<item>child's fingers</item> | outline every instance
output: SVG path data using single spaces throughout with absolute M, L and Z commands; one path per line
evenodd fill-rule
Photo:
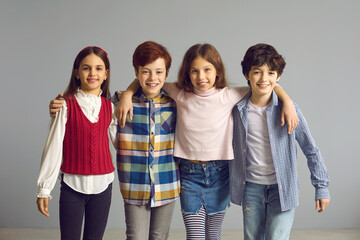
M 121 127 L 124 127 L 126 122 L 126 118 L 127 112 L 123 111 L 121 117 L 121 125 L 120 123 Z
M 129 117 L 131 121 L 133 118 L 133 108 L 130 108 L 129 113 Z
M 284 126 L 285 122 L 285 115 L 283 111 L 281 114 L 281 126 Z
M 322 212 L 326 209 L 330 202 L 330 199 L 319 199 L 321 200 L 316 200 L 316 211 L 317 209 L 320 214 Z
M 44 215 L 48 217 L 49 217 L 48 206 L 48 202 L 49 198 L 37 198 L 37 202 L 38 210 Z
M 58 100 L 63 98 L 63 94 L 61 92 L 60 95 L 59 93 L 55 99 Z

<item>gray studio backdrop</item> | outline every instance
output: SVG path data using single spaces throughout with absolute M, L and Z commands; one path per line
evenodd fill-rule
M 359 112 L 359 82 L 360 2 L 355 0 L 249 1 L 184 0 L 180 1 L 159 0 L 137 1 L 92 1 L 0 0 L 0 9 L 1 125 L 0 165 L 0 227 L 58 227 L 58 210 L 59 182 L 55 187 L 50 205 L 51 218 L 43 217 L 37 210 L 35 202 L 36 183 L 42 150 L 47 134 L 49 124 L 48 101 L 64 90 L 69 80 L 73 61 L 78 51 L 87 45 L 98 45 L 108 51 L 111 64 L 111 91 L 125 89 L 134 77 L 131 60 L 133 52 L 137 45 L 147 40 L 153 40 L 165 45 L 172 54 L 173 62 L 168 81 L 175 81 L 184 52 L 193 44 L 207 42 L 213 44 L 221 54 L 227 70 L 227 75 L 233 86 L 246 85 L 240 66 L 241 59 L 249 46 L 261 42 L 272 44 L 285 58 L 288 64 L 279 83 L 302 109 L 316 142 L 325 158 L 331 180 L 330 190 L 333 200 L 324 214 L 318 214 L 314 209 L 314 189 L 311 185 L 305 159 L 299 149 L 298 167 L 301 187 L 301 197 L 294 224 L 294 228 L 360 228 L 360 181 Z M 123 202 L 116 179 L 113 190 L 113 198 L 108 228 L 124 228 Z M 242 229 L 242 215 L 240 207 L 232 205 L 226 215 L 223 227 L 227 229 Z M 178 201 L 171 228 L 184 228 Z

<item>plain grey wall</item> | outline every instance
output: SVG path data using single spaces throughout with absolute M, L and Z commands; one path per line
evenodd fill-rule
M 47 135 L 49 118 L 48 113 L 48 101 L 64 90 L 69 80 L 73 61 L 78 51 L 89 45 L 99 45 L 108 51 L 111 64 L 111 91 L 125 89 L 134 77 L 131 61 L 132 54 L 136 46 L 146 40 L 154 40 L 166 46 L 172 55 L 173 63 L 168 81 L 175 81 L 178 69 L 184 53 L 192 44 L 210 42 L 219 50 L 226 67 L 229 80 L 235 85 L 246 85 L 240 66 L 241 59 L 249 46 L 261 42 L 273 44 L 288 62 L 280 83 L 290 96 L 302 109 L 313 135 L 325 158 L 331 180 L 330 190 L 333 200 L 324 214 L 317 214 L 314 209 L 314 189 L 310 183 L 306 160 L 299 149 L 298 160 L 301 191 L 300 205 L 296 211 L 294 228 L 360 228 L 360 193 L 359 189 L 360 179 L 359 123 L 360 113 L 358 95 L 359 91 L 360 21 L 360 2 L 355 0 L 249 1 L 184 0 L 180 1 L 159 0 L 137 1 L 90 1 L 1 0 L 0 9 L 1 125 L 0 194 L 0 227 L 58 227 L 58 209 L 59 183 L 56 184 L 50 206 L 51 218 L 46 218 L 38 213 L 35 202 L 36 183 L 42 150 Z M 124 214 L 118 184 L 114 182 L 113 199 L 108 228 L 124 228 Z M 242 228 L 242 215 L 240 207 L 232 205 L 225 218 L 223 228 Z M 184 228 L 178 202 L 172 222 L 172 228 Z

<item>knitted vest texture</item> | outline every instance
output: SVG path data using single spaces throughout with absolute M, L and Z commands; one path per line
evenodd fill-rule
M 68 107 L 66 128 L 63 143 L 63 162 L 61 168 L 62 172 L 71 174 L 88 175 L 94 175 L 107 174 L 112 172 L 115 170 L 112 162 L 109 148 L 108 129 L 112 119 L 112 109 L 111 102 L 105 98 L 101 97 L 101 107 L 98 122 L 94 123 L 90 122 L 83 112 L 75 97 L 73 96 L 65 99 Z

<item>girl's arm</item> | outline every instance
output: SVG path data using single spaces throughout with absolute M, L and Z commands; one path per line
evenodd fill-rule
M 117 147 L 116 137 L 117 131 L 117 126 L 118 122 L 116 117 L 115 114 L 115 106 L 112 102 L 112 120 L 109 127 L 109 131 L 110 139 L 116 151 Z
M 140 86 L 138 79 L 135 79 L 128 87 L 126 91 L 122 94 L 117 105 L 115 112 L 115 114 L 121 127 L 125 127 L 126 117 L 127 113 L 129 112 L 129 117 L 132 121 L 133 113 L 132 96 L 136 93 Z
M 67 119 L 66 116 L 67 110 L 66 103 L 63 103 L 63 107 L 56 116 L 51 126 L 42 155 L 40 170 L 37 183 L 38 189 L 36 196 L 38 198 L 37 203 L 39 211 L 46 216 L 50 216 L 47 209 L 48 200 L 52 198 L 50 194 L 52 189 L 53 189 L 59 174 L 60 168 L 62 161 L 62 155 L 63 141 L 65 133 L 65 127 Z
M 291 134 L 297 126 L 299 122 L 298 116 L 296 112 L 296 110 L 291 99 L 290 98 L 282 88 L 278 85 L 276 85 L 274 89 L 275 92 L 283 103 L 283 105 L 281 117 L 281 126 L 284 126 L 285 122 L 285 118 L 288 126 L 288 134 Z

